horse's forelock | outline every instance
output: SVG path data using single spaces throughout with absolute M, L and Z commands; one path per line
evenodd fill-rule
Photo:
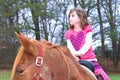
M 17 66 L 18 66 L 23 54 L 23 47 L 21 45 L 19 49 L 18 48 L 18 53 L 15 59 L 15 62 L 14 62 L 12 71 L 11 80 L 13 80 L 13 79 L 15 75 Z

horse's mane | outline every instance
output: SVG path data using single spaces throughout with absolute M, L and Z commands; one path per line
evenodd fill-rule
M 52 48 L 58 48 L 60 52 L 61 50 L 62 52 L 62 53 L 66 55 L 68 57 L 75 61 L 76 61 L 74 57 L 72 55 L 68 48 L 65 46 L 63 46 L 59 44 L 52 44 L 51 42 L 44 40 L 41 41 L 42 45 L 43 45 L 47 48 L 51 49 Z

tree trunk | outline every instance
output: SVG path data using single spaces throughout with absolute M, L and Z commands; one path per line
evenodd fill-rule
M 40 32 L 39 25 L 39 21 L 38 17 L 40 16 L 36 16 L 35 13 L 36 13 L 35 10 L 31 9 L 32 14 L 33 18 L 33 20 L 35 28 L 34 31 L 35 29 L 35 35 L 37 40 L 40 40 Z M 32 1 L 32 4 L 37 4 L 39 2 L 37 1 Z M 37 10 L 37 7 L 36 8 Z
M 118 52 L 117 48 L 118 50 L 117 43 L 117 33 L 115 24 L 114 19 L 112 8 L 112 0 L 109 0 L 108 2 L 109 12 L 110 18 L 107 20 L 109 20 L 110 28 L 110 35 L 112 43 L 113 55 L 113 64 L 117 69 L 118 63 Z
M 77 7 L 77 0 L 74 0 L 74 7 Z
M 100 10 L 100 0 L 97 0 L 97 7 L 99 19 L 100 29 L 101 41 L 101 45 L 102 43 L 101 48 L 101 52 L 103 55 L 104 58 L 105 56 L 105 49 L 104 38 L 103 25 L 102 18 Z

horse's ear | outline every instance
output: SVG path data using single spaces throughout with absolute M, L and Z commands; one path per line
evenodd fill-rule
M 20 32 L 15 32 L 15 34 L 17 37 L 22 46 L 26 49 L 28 49 L 30 45 L 30 39 L 25 36 L 25 35 Z

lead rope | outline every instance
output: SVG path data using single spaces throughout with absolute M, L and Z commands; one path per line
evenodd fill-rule
M 62 56 L 65 61 L 68 71 L 68 80 L 70 80 L 70 71 L 69 64 L 65 55 L 61 50 L 59 46 L 59 49 L 57 46 L 56 48 L 58 49 Z

